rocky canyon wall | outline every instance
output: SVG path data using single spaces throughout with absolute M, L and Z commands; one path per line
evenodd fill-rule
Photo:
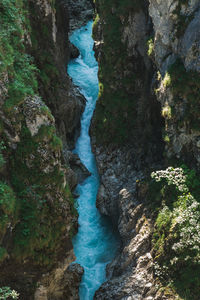
M 196 228 L 199 223 L 199 128 L 199 79 L 199 1 L 160 1 L 156 0 L 142 1 L 113 1 L 95 0 L 96 18 L 94 25 L 95 50 L 99 65 L 100 94 L 92 126 L 93 144 L 101 177 L 101 184 L 96 204 L 102 213 L 112 218 L 113 222 L 118 228 L 122 241 L 122 251 L 107 268 L 108 280 L 96 293 L 95 299 L 199 299 L 198 263 L 199 247 Z M 188 219 L 195 219 L 193 226 Z
M 80 94 L 77 88 L 73 85 L 66 72 L 67 62 L 71 56 L 78 55 L 68 41 L 69 23 L 71 2 L 59 0 L 55 1 L 41 0 L 34 1 L 2 0 L 0 6 L 0 22 L 1 26 L 0 41 L 0 136 L 1 140 L 0 147 L 0 286 L 8 286 L 20 293 L 20 299 L 33 299 L 37 283 L 45 272 L 40 286 L 35 295 L 36 299 L 78 299 L 78 286 L 83 270 L 78 266 L 68 267 L 74 258 L 71 239 L 77 228 L 77 215 L 71 191 L 76 185 L 79 179 L 73 168 L 82 173 L 86 172 L 79 159 L 70 152 L 79 133 L 80 117 L 85 105 L 85 99 Z M 88 0 L 84 7 L 85 14 L 77 17 L 77 27 L 86 22 L 91 15 L 92 5 Z

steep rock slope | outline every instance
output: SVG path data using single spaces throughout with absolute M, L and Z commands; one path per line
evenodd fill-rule
M 34 1 L 2 0 L 0 6 L 0 22 L 1 26 L 0 41 L 0 71 L 1 75 L 0 86 L 0 135 L 1 139 L 0 152 L 0 285 L 15 288 L 20 294 L 20 299 L 33 299 L 36 283 L 40 279 L 42 274 L 51 271 L 58 263 L 66 258 L 53 273 L 46 277 L 44 285 L 50 287 L 44 291 L 46 298 L 62 299 L 66 297 L 66 293 L 74 299 L 78 298 L 78 283 L 83 272 L 81 268 L 68 268 L 69 263 L 74 260 L 71 238 L 77 227 L 77 216 L 71 191 L 77 183 L 77 176 L 70 167 L 70 163 L 82 167 L 78 158 L 73 156 L 70 151 L 78 134 L 80 123 L 80 116 L 84 108 L 84 100 L 77 89 L 66 75 L 66 65 L 70 55 L 68 38 L 69 22 L 67 1 L 52 1 L 42 0 Z M 43 299 L 39 295 L 35 299 Z
M 148 152 L 148 157 L 152 156 L 155 150 L 154 147 L 160 137 L 160 129 L 157 125 L 161 122 L 159 111 L 159 105 L 155 99 L 155 96 L 150 94 L 151 78 L 153 74 L 153 69 L 151 61 L 148 56 L 146 42 L 152 31 L 151 21 L 148 15 L 148 1 L 127 1 L 123 2 L 119 1 L 110 1 L 109 3 L 105 1 L 95 1 L 97 14 L 93 30 L 95 42 L 97 58 L 99 62 L 99 71 L 100 89 L 99 100 L 97 104 L 94 128 L 98 142 L 109 143 L 111 138 L 114 143 L 119 145 L 127 142 L 132 144 L 136 141 L 138 153 L 145 158 Z
M 199 166 L 199 101 L 199 42 L 200 38 L 199 27 L 199 11 L 200 5 L 199 1 L 150 1 L 149 11 L 154 25 L 154 36 L 152 40 L 153 54 L 155 62 L 159 75 L 159 83 L 157 86 L 157 97 L 162 105 L 162 113 L 165 119 L 166 141 L 167 139 L 166 152 L 167 157 L 173 157 L 180 158 L 192 166 Z
M 101 185 L 97 201 L 97 205 L 101 212 L 111 217 L 117 226 L 122 239 L 122 249 L 120 254 L 108 268 L 108 281 L 96 292 L 95 299 L 199 299 L 199 243 L 197 238 L 199 225 L 199 177 L 198 173 L 199 139 L 199 69 L 199 1 L 108 1 L 95 1 L 97 15 L 94 28 L 94 37 L 96 41 L 96 53 L 99 63 L 100 95 L 92 128 L 93 140 L 93 148 L 95 152 L 101 177 Z M 165 168 L 170 165 L 174 167 L 158 172 L 150 173 L 155 170 Z M 161 147 L 165 142 L 165 149 Z

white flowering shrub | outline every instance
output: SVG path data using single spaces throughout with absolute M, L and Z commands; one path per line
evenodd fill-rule
M 185 299 L 200 299 L 195 297 L 200 296 L 200 202 L 200 181 L 194 170 L 190 170 L 186 167 L 182 168 L 177 168 L 169 167 L 165 170 L 160 170 L 152 173 L 151 176 L 155 182 L 159 183 L 159 190 L 156 190 L 157 195 L 159 192 L 160 202 L 157 201 L 157 214 L 152 242 L 154 247 L 154 271 L 156 276 L 165 281 L 172 282 L 173 286 L 179 291 L 179 294 L 184 295 Z M 155 198 L 159 196 L 154 195 Z
M 9 299 L 19 299 L 19 295 L 15 290 L 11 290 L 10 287 L 4 287 L 0 288 L 0 299 L 4 300 Z
M 188 188 L 186 185 L 186 177 L 182 168 L 177 168 L 169 167 L 165 170 L 161 170 L 154 172 L 151 173 L 151 177 L 155 179 L 158 182 L 162 180 L 162 179 L 166 179 L 168 185 L 173 185 L 181 192 L 188 192 Z
M 177 255 L 181 255 L 181 258 L 186 261 L 193 260 L 191 262 L 200 263 L 200 205 L 194 198 L 191 194 L 187 194 L 178 198 L 184 202 L 186 199 L 186 207 L 180 206 L 174 209 L 173 213 L 174 223 L 178 224 L 179 236 L 179 240 L 173 244 L 172 248 Z M 178 258 L 174 258 L 171 262 L 172 264 L 178 261 Z

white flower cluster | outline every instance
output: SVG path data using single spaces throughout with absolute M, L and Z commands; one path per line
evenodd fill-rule
M 181 192 L 188 192 L 188 188 L 186 185 L 186 177 L 182 168 L 177 168 L 169 167 L 165 170 L 162 170 L 154 172 L 151 173 L 151 177 L 155 179 L 158 182 L 162 180 L 160 179 L 166 179 L 169 186 L 170 185 L 175 185 L 177 189 Z
M 168 273 L 169 268 L 165 265 L 160 266 L 157 262 L 154 262 L 154 271 L 156 276 L 161 277 L 161 278 L 166 276 Z
M 188 194 L 184 196 L 180 196 L 180 198 L 183 197 L 187 197 L 187 207 L 185 210 L 181 207 L 175 208 L 173 212 L 175 218 L 175 222 L 178 223 L 180 234 L 180 240 L 176 243 L 175 243 L 172 248 L 177 254 L 184 253 L 182 252 L 188 253 L 188 250 L 194 252 L 192 253 L 197 253 L 196 257 L 193 257 L 192 260 L 200 263 L 200 234 L 199 236 L 200 228 L 200 205 L 194 198 L 191 194 Z M 187 255 L 184 259 L 186 260 L 186 261 L 191 259 L 191 257 Z

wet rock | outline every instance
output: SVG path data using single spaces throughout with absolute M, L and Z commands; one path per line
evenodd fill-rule
M 79 50 L 76 46 L 71 43 L 69 45 L 70 54 L 70 58 L 72 59 L 77 58 L 80 54 Z
M 78 183 L 82 183 L 87 177 L 91 175 L 91 174 L 88 169 L 84 166 L 77 154 L 76 154 L 69 152 L 68 153 L 69 157 L 68 155 L 69 163 L 71 168 L 74 172 L 76 175 L 77 181 Z
M 56 109 L 56 115 L 58 119 L 57 122 L 60 135 L 61 136 L 64 143 L 64 147 L 66 150 L 73 149 L 75 145 L 75 141 L 76 141 L 80 133 L 80 121 L 81 115 L 84 110 L 85 105 L 85 101 L 86 101 L 84 97 L 80 92 L 78 88 L 73 83 L 71 79 L 69 79 L 68 84 L 68 90 L 63 90 L 61 100 L 62 100 L 60 104 Z

